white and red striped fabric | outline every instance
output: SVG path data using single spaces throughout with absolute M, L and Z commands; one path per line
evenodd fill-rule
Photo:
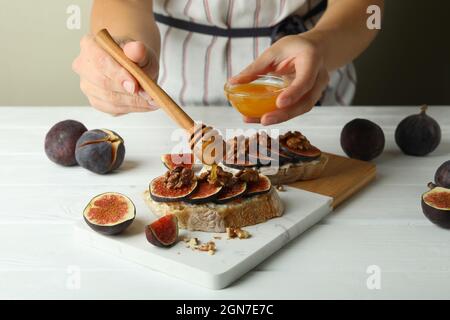
M 271 39 L 267 37 L 249 38 L 231 38 L 195 33 L 158 23 L 162 39 L 161 52 L 160 85 L 176 100 L 182 105 L 225 105 L 226 101 L 223 92 L 223 87 L 229 77 L 239 72 L 250 63 L 262 52 L 270 46 Z M 303 16 L 321 0 L 154 0 L 154 12 L 159 14 L 197 23 L 224 28 L 253 28 L 273 26 L 294 13 Z M 350 105 L 354 95 L 356 82 L 356 75 L 354 67 L 350 64 L 338 70 L 330 75 L 330 83 L 321 101 L 322 105 Z M 320 17 L 319 14 L 304 22 L 308 29 L 313 27 Z

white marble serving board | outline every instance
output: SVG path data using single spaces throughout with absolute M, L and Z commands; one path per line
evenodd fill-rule
M 121 258 L 132 261 L 154 270 L 212 289 L 220 289 L 224 288 L 245 274 L 286 244 L 319 221 L 330 212 L 332 198 L 294 188 L 287 188 L 285 192 L 279 192 L 285 207 L 284 215 L 261 224 L 244 228 L 251 233 L 252 237 L 248 239 L 227 239 L 226 234 L 209 233 L 180 230 L 180 237 L 196 237 L 203 242 L 213 240 L 216 244 L 217 250 L 215 255 L 210 255 L 206 252 L 194 251 L 186 246 L 183 241 L 168 249 L 155 247 L 148 243 L 144 234 L 144 226 L 152 221 L 144 221 L 138 212 L 136 219 L 132 225 L 124 234 L 117 236 L 103 236 L 93 231 L 82 221 L 76 224 L 76 235 L 78 240 L 91 246 L 111 253 Z M 212 239 L 219 235 L 222 239 Z

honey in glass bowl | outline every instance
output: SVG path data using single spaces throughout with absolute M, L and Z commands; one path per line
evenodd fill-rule
M 287 85 L 286 81 L 280 77 L 269 75 L 264 75 L 249 83 L 233 85 L 226 83 L 224 89 L 226 97 L 233 107 L 237 109 L 243 116 L 258 118 L 267 113 L 276 110 L 276 101 L 278 96 Z

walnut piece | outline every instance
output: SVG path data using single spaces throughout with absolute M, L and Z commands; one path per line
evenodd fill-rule
M 189 245 L 192 247 L 197 246 L 199 244 L 199 240 L 196 238 L 191 238 L 189 241 Z
M 256 170 L 252 169 L 244 169 L 235 174 L 237 175 L 236 176 L 239 180 L 247 182 L 255 182 L 259 181 L 259 174 Z
M 226 230 L 228 237 L 228 239 L 233 239 L 237 238 L 242 239 L 247 239 L 251 237 L 251 234 L 247 231 L 240 228 L 228 227 Z
M 230 172 L 225 171 L 222 167 L 218 166 L 216 168 L 216 178 L 212 179 L 210 170 L 206 171 L 201 174 L 200 175 L 198 179 L 201 181 L 207 180 L 210 184 L 213 184 L 217 186 L 230 186 L 234 184 L 235 182 L 233 179 L 233 174 Z
M 242 229 L 238 229 L 237 231 L 236 229 L 236 233 L 239 239 L 246 239 L 251 237 L 250 233 L 247 231 Z
M 289 131 L 280 137 L 280 141 L 285 141 L 286 145 L 290 148 L 296 150 L 307 150 L 311 148 L 311 145 L 308 139 L 298 131 Z
M 192 249 L 193 251 L 197 250 L 198 251 L 207 252 L 211 255 L 214 255 L 217 249 L 215 244 L 212 240 L 206 243 L 200 243 L 200 240 L 197 238 L 192 238 L 190 239 L 185 239 L 183 240 L 187 243 L 186 247 Z
M 179 189 L 190 185 L 194 179 L 194 173 L 192 169 L 180 167 L 176 167 L 175 169 L 167 171 L 165 175 L 165 179 L 166 187 L 170 189 Z
M 216 246 L 214 242 L 213 241 L 209 241 L 209 242 L 202 244 L 198 247 L 198 250 L 201 251 L 208 251 L 206 252 L 212 251 L 216 251 Z

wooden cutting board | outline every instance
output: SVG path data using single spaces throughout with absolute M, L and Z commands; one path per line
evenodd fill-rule
M 376 168 L 375 164 L 369 162 L 352 159 L 332 154 L 326 153 L 329 158 L 328 163 L 321 177 L 315 180 L 298 182 L 291 184 L 291 186 L 330 197 L 333 198 L 332 207 L 335 208 L 357 192 L 362 189 L 376 177 Z

